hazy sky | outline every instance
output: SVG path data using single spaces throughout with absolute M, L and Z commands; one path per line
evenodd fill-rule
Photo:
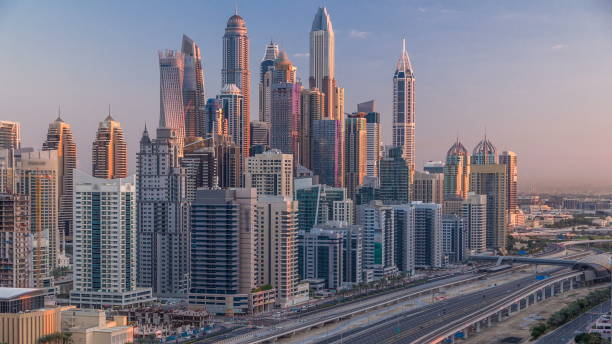
M 500 151 L 509 149 L 518 153 L 520 184 L 522 190 L 602 186 L 612 190 L 612 1 L 551 0 L 547 1 L 408 1 L 396 0 L 342 1 L 326 0 L 336 34 L 336 79 L 346 91 L 345 111 L 355 111 L 357 103 L 374 98 L 382 115 L 386 142 L 390 142 L 392 74 L 401 50 L 401 38 L 405 36 L 416 78 L 416 121 L 417 161 L 442 160 L 457 135 L 470 151 L 485 131 Z M 60 103 L 63 119 L 72 124 L 79 151 L 79 168 L 89 172 L 91 143 L 99 122 L 105 117 L 110 103 L 114 118 L 122 123 L 128 142 L 130 168 L 134 170 L 135 152 L 145 122 L 155 128 L 159 114 L 159 77 L 157 49 L 179 49 L 183 32 L 193 38 L 202 48 L 207 97 L 214 97 L 220 89 L 221 49 L 225 23 L 234 10 L 234 1 L 0 1 L 0 119 L 21 121 L 24 146 L 41 147 L 49 122 L 55 118 Z M 308 80 L 308 35 L 314 14 L 321 1 L 241 1 L 237 1 L 239 13 L 246 19 L 250 41 L 252 81 L 252 118 L 257 119 L 257 96 L 258 64 L 271 37 L 289 54 L 303 80 Z

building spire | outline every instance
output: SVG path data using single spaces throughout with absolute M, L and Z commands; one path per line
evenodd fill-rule
M 58 105 L 58 116 L 56 120 L 56 122 L 63 122 L 62 118 L 61 117 L 61 105 Z
M 105 120 L 107 120 L 114 121 L 113 117 L 111 115 L 111 106 L 109 102 L 108 107 L 108 115 Z
M 405 38 L 402 38 L 402 52 L 400 58 L 399 58 L 396 66 L 396 70 L 398 71 L 402 71 L 412 73 L 412 68 L 409 56 L 406 47 L 406 43 Z

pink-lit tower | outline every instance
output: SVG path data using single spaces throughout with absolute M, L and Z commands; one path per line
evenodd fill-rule
M 242 108 L 243 123 L 245 123 L 241 137 L 242 142 L 235 142 L 243 148 L 243 157 L 248 157 L 249 153 L 250 131 L 249 125 L 250 121 L 250 74 L 248 62 L 249 62 L 249 40 L 246 25 L 244 19 L 236 13 L 228 19 L 223 40 L 223 54 L 222 77 L 222 88 L 230 84 L 234 84 L 240 91 L 243 101 Z

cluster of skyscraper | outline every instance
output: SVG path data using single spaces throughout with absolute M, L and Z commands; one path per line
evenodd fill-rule
M 310 33 L 310 69 L 308 89 L 303 86 L 287 54 L 271 41 L 266 47 L 259 73 L 259 121 L 250 121 L 249 39 L 244 19 L 237 14 L 229 18 L 223 39 L 222 90 L 206 101 L 201 53 L 197 43 L 184 35 L 181 51 L 159 51 L 160 83 L 160 116 L 154 139 L 145 126 L 136 158 L 136 176 L 127 176 L 127 149 L 119 124 L 110 115 L 100 124 L 92 148 L 92 175 L 76 170 L 76 148 L 69 125 L 59 118 L 51 124 L 41 151 L 21 149 L 17 122 L 0 122 L 0 287 L 52 287 L 54 268 L 73 265 L 74 285 L 69 302 L 84 307 L 126 306 L 150 302 L 153 297 L 179 297 L 215 313 L 249 313 L 306 302 L 311 288 L 338 289 L 423 268 L 437 268 L 462 262 L 468 253 L 504 248 L 509 220 L 516 212 L 516 155 L 511 152 L 498 153 L 485 136 L 470 156 L 458 140 L 448 152 L 445 164 L 426 167 L 425 173 L 415 170 L 415 77 L 404 43 L 393 77 L 393 146 L 382 147 L 380 117 L 373 100 L 359 104 L 356 113 L 344 114 L 344 89 L 338 86 L 334 73 L 334 30 L 326 7 L 317 10 Z

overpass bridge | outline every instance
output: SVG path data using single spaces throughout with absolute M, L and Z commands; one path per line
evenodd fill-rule
M 509 264 L 518 263 L 522 264 L 543 265 L 560 266 L 570 268 L 574 270 L 585 272 L 585 281 L 590 282 L 590 281 L 597 282 L 605 281 L 610 279 L 610 270 L 606 267 L 600 264 L 573 260 L 559 259 L 543 258 L 516 256 L 500 256 L 478 255 L 473 255 L 468 257 L 468 260 L 475 261 L 492 261 L 499 265 L 504 263 Z
M 582 245 L 586 244 L 588 245 L 592 244 L 603 243 L 612 242 L 612 239 L 597 239 L 593 240 L 578 240 L 566 241 L 558 243 L 560 245 L 564 247 L 571 246 Z

